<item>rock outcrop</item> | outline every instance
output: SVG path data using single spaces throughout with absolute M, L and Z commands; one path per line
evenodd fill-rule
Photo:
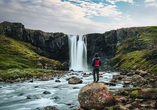
M 91 109 L 93 108 L 99 110 L 97 109 L 102 109 L 106 106 L 110 106 L 115 104 L 115 99 L 112 93 L 104 84 L 105 83 L 91 83 L 87 85 L 82 88 L 81 89 L 78 95 L 78 99 L 80 104 L 82 108 Z
M 38 30 L 25 29 L 24 25 L 21 23 L 14 23 L 6 22 L 6 21 L 0 24 L 0 34 L 1 34 L 23 41 L 31 43 L 32 45 L 38 47 L 35 50 L 38 54 L 44 56 L 48 58 L 53 58 L 51 59 L 59 60 L 61 62 L 68 62 L 69 60 L 69 53 L 68 40 L 68 36 L 66 34 L 62 33 L 51 33 L 45 32 Z
M 95 53 L 99 53 L 100 59 L 101 57 L 102 62 L 105 62 L 105 61 L 110 59 L 114 57 L 118 48 L 119 47 L 124 44 L 121 42 L 127 38 L 132 37 L 136 37 L 136 36 L 138 37 L 139 32 L 144 28 L 142 27 L 132 27 L 130 28 L 123 28 L 115 30 L 112 30 L 101 34 L 99 33 L 88 34 L 86 35 L 87 41 L 87 52 L 88 64 L 91 64 L 92 59 Z M 137 42 L 138 47 L 137 48 L 136 50 L 140 50 L 144 48 L 147 48 L 147 46 Z M 112 66 L 118 62 L 112 62 L 114 64 L 110 64 Z M 135 49 L 133 50 L 132 48 L 132 51 L 135 51 Z M 109 64 L 110 62 L 107 62 Z

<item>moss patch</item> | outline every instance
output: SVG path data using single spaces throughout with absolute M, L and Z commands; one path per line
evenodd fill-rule
M 140 95 L 139 96 L 138 90 L 134 90 L 136 91 L 132 91 L 132 93 L 130 95 L 131 98 L 142 98 L 144 96 Z

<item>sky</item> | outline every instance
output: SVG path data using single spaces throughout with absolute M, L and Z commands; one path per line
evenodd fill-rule
M 75 34 L 79 35 L 93 33 L 103 33 L 107 31 L 114 30 L 122 28 L 130 27 L 153 26 L 157 26 L 157 0 L 0 0 L 0 23 L 4 21 L 15 22 L 19 22 L 23 24 L 25 28 L 45 31 L 46 32 L 62 32 L 66 34 L 71 34 L 71 35 Z

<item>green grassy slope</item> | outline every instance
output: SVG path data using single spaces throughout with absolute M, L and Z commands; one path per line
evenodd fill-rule
M 37 49 L 29 43 L 25 43 L 25 42 L 13 39 L 14 38 L 7 37 L 4 35 L 0 35 L 0 78 L 4 79 L 5 80 L 9 78 L 15 79 L 13 78 L 23 77 L 27 76 L 36 75 L 36 73 L 41 73 L 45 71 L 44 67 L 46 66 L 51 68 L 51 69 L 51 70 L 45 70 L 47 71 L 51 73 L 52 72 L 56 72 L 52 70 L 53 69 L 56 68 L 64 68 L 64 62 L 62 65 L 59 61 L 55 61 L 55 60 L 40 56 L 36 53 L 33 50 Z M 38 69 L 36 68 L 41 67 L 42 65 L 43 69 Z
M 5 69 L 16 68 L 21 68 L 19 69 L 26 68 L 34 68 L 36 66 L 34 61 L 33 63 L 33 59 L 36 58 L 37 58 L 37 54 L 31 50 L 29 50 L 27 46 L 31 46 L 32 45 L 19 41 L 15 40 L 11 38 L 8 38 L 3 35 L 0 35 L 0 69 L 5 70 Z
M 125 69 L 132 69 L 135 65 L 140 68 L 143 69 L 144 69 L 157 73 L 157 26 L 151 26 L 147 27 L 143 27 L 137 31 L 139 31 L 139 34 L 137 36 L 133 37 L 129 37 L 121 42 L 121 46 L 119 46 L 117 51 L 115 57 L 110 60 L 111 62 L 115 61 L 118 62 L 114 65 L 115 69 L 117 67 Z

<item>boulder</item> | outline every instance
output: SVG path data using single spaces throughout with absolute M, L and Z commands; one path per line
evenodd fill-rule
M 46 109 L 44 110 L 59 110 L 54 106 L 48 106 L 44 108 Z
M 91 83 L 81 88 L 81 90 L 79 92 L 78 96 L 78 100 L 82 108 L 83 108 L 92 109 L 90 108 L 98 109 L 102 109 L 106 106 L 110 106 L 115 104 L 115 99 L 112 92 L 106 87 L 104 83 Z
M 124 78 L 124 76 L 118 75 L 113 75 L 113 79 L 115 79 L 122 80 L 120 79 Z
M 131 81 L 124 81 L 124 84 L 131 84 Z
M 140 74 L 143 78 L 145 75 L 147 75 L 147 71 L 142 71 L 141 69 Z
M 127 101 L 127 97 L 121 96 L 123 97 L 116 97 L 115 99 L 117 103 L 126 103 Z
M 132 76 L 136 73 L 134 72 L 131 72 L 127 73 L 127 76 Z
M 134 75 L 133 74 L 132 79 L 133 84 L 143 85 L 147 83 L 147 80 L 146 80 L 142 77 L 139 75 Z
M 132 79 L 127 77 L 125 78 L 123 78 L 122 81 L 131 81 Z
M 81 79 L 76 77 L 77 76 L 73 76 L 69 79 L 68 83 L 71 84 L 79 84 L 83 82 Z

